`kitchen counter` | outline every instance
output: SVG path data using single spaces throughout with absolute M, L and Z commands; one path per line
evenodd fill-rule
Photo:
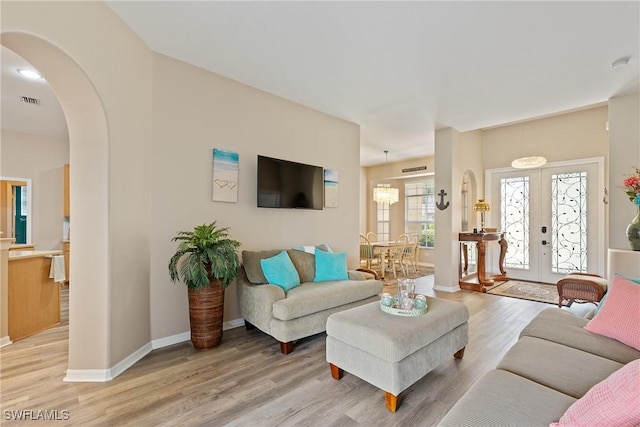
M 30 251 L 35 250 L 35 245 L 31 244 L 13 244 L 9 246 L 9 251 L 25 251 L 29 250 Z
M 49 278 L 52 260 L 50 257 L 56 255 L 63 255 L 61 250 L 49 250 L 47 251 L 10 251 L 8 258 L 8 328 L 9 338 L 14 341 L 24 338 L 60 323 L 60 284 Z
M 63 254 L 61 250 L 43 250 L 39 251 L 31 250 L 23 250 L 25 251 L 17 250 L 11 250 L 9 253 L 9 262 L 19 259 L 36 258 L 50 256 L 59 255 Z

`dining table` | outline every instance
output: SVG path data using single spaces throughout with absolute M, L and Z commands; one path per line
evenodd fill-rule
M 389 251 L 396 243 L 396 241 L 380 241 L 376 242 L 370 242 L 373 251 L 375 254 L 378 250 L 381 254 L 381 279 L 384 279 L 385 276 L 386 264 L 389 252 Z

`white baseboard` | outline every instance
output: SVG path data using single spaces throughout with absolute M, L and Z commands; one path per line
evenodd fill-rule
M 162 348 L 168 346 L 176 344 L 190 340 L 190 330 L 185 332 L 181 333 L 167 337 L 160 338 L 155 340 L 152 340 L 151 345 L 154 350 Z
M 83 370 L 67 369 L 65 378 L 62 380 L 65 382 L 106 382 L 112 380 L 111 375 L 109 369 L 93 369 Z
M 190 340 L 190 330 L 185 332 L 181 333 L 167 337 L 156 339 L 151 342 L 152 349 L 158 349 Z M 223 323 L 223 331 L 226 330 L 244 326 L 244 318 L 240 318 L 229 321 Z
M 190 331 L 185 332 L 166 337 L 153 340 L 125 358 L 109 369 L 100 369 L 78 370 L 68 369 L 63 382 L 107 382 L 112 380 L 121 374 L 141 359 L 152 351 L 158 349 L 190 340 Z M 244 319 L 240 318 L 223 323 L 223 330 L 244 326 Z M 11 343 L 7 338 L 8 343 L 1 345 L 7 345 Z M 3 339 L 0 343 L 5 343 Z
M 447 287 L 436 285 L 434 285 L 433 289 L 439 291 L 447 292 L 450 293 L 454 293 L 460 291 L 461 289 L 459 285 L 456 285 L 452 287 Z
M 102 370 L 101 369 L 79 370 L 68 369 L 65 377 L 62 381 L 67 382 L 107 382 L 112 380 L 127 370 L 146 355 L 152 351 L 151 343 L 147 343 L 131 354 L 123 359 L 111 368 Z
M 110 369 L 110 375 L 111 379 L 115 378 L 121 374 L 153 350 L 151 343 L 147 343 L 133 353 L 123 359 L 115 365 Z
M 11 344 L 12 344 L 12 342 L 9 337 L 10 336 L 8 336 L 0 338 L 0 348 L 7 346 Z
M 223 330 L 231 329 L 244 326 L 244 320 L 243 318 L 240 318 L 225 322 L 224 322 L 223 326 Z

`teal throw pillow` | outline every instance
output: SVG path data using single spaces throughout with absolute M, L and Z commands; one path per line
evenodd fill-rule
M 597 314 L 600 309 L 603 305 L 605 301 L 608 294 L 608 290 L 607 292 L 599 303 L 594 312 L 594 315 Z M 639 285 L 640 285 L 640 278 L 634 278 L 626 277 L 622 275 L 620 275 L 629 281 L 630 281 Z M 614 275 L 618 275 L 620 274 L 615 273 Z M 611 286 L 611 284 L 608 285 Z
M 300 284 L 300 279 L 297 271 L 294 265 L 286 251 L 282 251 L 278 255 L 268 258 L 260 260 L 263 273 L 269 284 L 276 285 L 280 287 L 286 292 Z
M 315 262 L 316 272 L 314 282 L 330 281 L 337 280 L 348 280 L 347 264 L 346 259 L 346 252 L 333 253 L 320 250 L 315 252 Z

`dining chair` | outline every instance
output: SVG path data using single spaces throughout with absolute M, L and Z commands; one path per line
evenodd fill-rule
M 402 261 L 406 264 L 406 271 L 409 272 L 409 268 L 411 265 L 417 275 L 417 269 L 418 243 L 418 235 L 412 235 L 409 239 L 407 244 L 404 249 Z
M 366 238 L 370 241 L 368 242 L 378 242 L 379 240 L 378 235 L 374 232 L 369 232 L 366 234 Z
M 375 243 L 379 241 L 379 239 L 378 235 L 374 232 L 367 232 L 366 237 L 369 241 L 371 243 Z M 382 259 L 384 256 L 385 251 L 379 249 L 374 247 L 373 249 L 374 253 L 375 256 Z
M 399 266 L 403 274 L 406 275 L 403 262 L 403 257 L 405 249 L 408 243 L 406 236 L 402 237 L 401 235 L 395 242 L 393 246 L 389 249 L 388 254 L 388 263 L 393 272 L 395 278 L 397 278 L 396 268 L 396 264 Z
M 364 234 L 360 234 L 360 266 L 364 263 L 366 268 L 374 270 L 374 267 L 382 268 L 382 264 L 381 257 L 375 254 L 372 246 L 370 242 Z

